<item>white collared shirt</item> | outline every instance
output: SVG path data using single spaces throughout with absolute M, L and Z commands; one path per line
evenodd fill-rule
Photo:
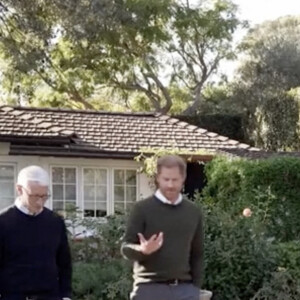
M 161 192 L 159 189 L 155 192 L 155 197 L 156 197 L 162 202 L 166 204 L 173 205 L 177 205 L 181 203 L 183 199 L 181 192 L 175 202 L 172 202 L 167 199 Z
M 36 213 L 31 213 L 28 209 L 28 208 L 23 205 L 21 200 L 18 196 L 18 198 L 16 198 L 15 202 L 15 206 L 18 207 L 16 208 L 25 214 L 33 216 L 36 216 L 40 214 L 41 213 L 43 209 L 40 212 Z

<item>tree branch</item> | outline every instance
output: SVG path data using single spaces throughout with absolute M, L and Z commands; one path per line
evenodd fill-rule
M 85 107 L 85 108 L 93 110 L 95 109 L 95 107 L 89 103 L 89 102 L 82 98 L 82 97 L 79 93 L 74 87 L 72 90 L 73 91 L 68 91 L 66 92 L 73 101 L 78 102 L 84 105 Z
M 161 109 L 160 103 L 159 100 L 160 97 L 151 89 L 151 85 L 149 82 L 150 86 L 148 84 L 148 89 L 147 89 L 136 82 L 134 83 L 123 83 L 116 79 L 114 79 L 112 80 L 113 86 L 111 87 L 123 89 L 130 91 L 136 91 L 144 93 L 147 96 L 151 102 L 155 109 L 155 111 L 160 111 Z
M 196 73 L 193 66 L 193 61 L 195 63 L 195 62 L 193 57 L 189 57 L 188 53 L 186 52 L 183 44 L 180 45 L 181 49 L 182 50 L 176 49 L 175 50 L 181 57 L 184 61 L 186 65 L 192 74 L 194 81 L 197 81 L 197 78 Z M 189 62 L 187 58 L 188 56 L 192 61 L 192 62 Z
M 151 71 L 149 72 L 151 73 L 145 75 L 152 79 L 158 87 L 162 93 L 166 102 L 166 103 L 163 108 L 160 109 L 160 112 L 165 113 L 167 113 L 170 109 L 172 105 L 172 100 L 170 96 L 169 92 L 165 86 L 162 83 L 156 75 Z

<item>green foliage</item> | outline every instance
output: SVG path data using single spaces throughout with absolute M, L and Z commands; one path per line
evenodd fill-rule
M 300 35 L 300 21 L 299 17 L 285 17 L 272 21 L 263 23 L 250 30 L 242 43 L 241 48 L 244 52 L 244 59 L 237 73 L 235 81 L 232 85 L 233 93 L 233 97 L 238 105 L 242 104 L 247 117 L 247 133 L 250 139 L 254 141 L 256 146 L 272 150 L 280 150 L 299 149 L 299 103 L 292 90 L 299 87 L 300 63 L 299 47 L 295 45 L 294 41 L 299 39 Z
M 247 300 L 251 298 L 262 285 L 264 281 L 271 277 L 271 273 L 276 270 L 276 257 L 272 247 L 272 242 L 267 240 L 262 229 L 256 228 L 255 220 L 246 218 L 241 215 L 233 215 L 231 211 L 227 211 L 219 207 L 204 207 L 205 215 L 205 266 L 204 287 L 209 290 L 213 291 L 214 299 L 219 300 L 242 299 Z
M 89 218 L 82 219 L 78 212 L 73 213 L 68 211 L 67 218 L 69 220 L 68 227 L 71 233 L 73 257 L 75 261 L 81 261 L 90 262 L 100 260 L 105 261 L 121 257 L 120 251 L 121 239 L 124 234 L 126 217 L 123 215 L 108 216 L 105 220 L 101 219 Z M 77 239 L 74 228 L 82 228 L 87 233 L 88 233 L 86 237 Z M 70 217 L 71 213 L 74 217 Z
M 133 1 L 89 0 L 41 1 L 33 0 L 15 1 L 5 0 L 1 2 L 0 41 L 1 64 L 5 66 L 2 70 L 2 87 L 5 92 L 5 101 L 18 103 L 22 97 L 22 103 L 49 105 L 53 105 L 89 108 L 105 108 L 108 101 L 115 103 L 115 99 L 108 99 L 102 89 L 112 89 L 118 91 L 119 95 L 115 94 L 117 104 L 121 98 L 130 99 L 132 95 L 138 95 L 129 106 L 144 108 L 168 113 L 175 102 L 174 111 L 182 110 L 199 103 L 203 86 L 217 69 L 220 60 L 232 57 L 232 34 L 241 23 L 236 16 L 236 7 L 228 0 L 209 1 L 208 5 L 201 2 L 191 7 L 187 1 L 159 0 L 151 1 L 145 0 Z M 189 95 L 183 104 L 177 101 L 173 102 L 174 85 L 187 91 Z M 142 105 L 140 99 L 146 100 L 148 105 Z M 40 88 L 47 89 L 45 95 Z
M 300 288 L 300 265 L 299 231 L 300 227 L 299 216 L 300 205 L 298 200 L 300 195 L 300 178 L 299 174 L 300 160 L 293 158 L 277 158 L 257 161 L 235 160 L 230 160 L 223 158 L 217 158 L 206 165 L 207 184 L 198 200 L 202 203 L 205 213 L 205 260 L 206 264 L 205 275 L 205 287 L 213 291 L 216 299 L 262 300 L 285 299 L 298 299 Z M 247 217 L 243 215 L 244 208 L 250 208 L 253 214 Z
M 243 106 L 235 100 L 232 96 L 232 88 L 231 83 L 227 82 L 227 79 L 223 79 L 217 84 L 211 84 L 207 85 L 203 91 L 204 100 L 201 106 L 198 111 L 198 115 L 209 114 L 240 114 L 243 110 Z
M 279 261 L 279 265 L 282 271 L 288 270 L 295 276 L 300 280 L 300 244 L 299 240 L 294 240 L 296 241 L 291 241 L 283 243 L 279 243 L 277 246 L 277 252 Z
M 296 158 L 275 158 L 266 160 L 256 161 L 237 160 L 231 161 L 223 159 L 215 159 L 206 169 L 206 173 L 208 184 L 204 190 L 204 200 L 211 205 L 216 204 L 226 210 L 230 210 L 238 214 L 246 207 L 250 207 L 255 215 L 267 226 L 269 237 L 275 237 L 280 241 L 287 241 L 299 238 L 300 221 L 299 217 L 300 209 L 299 201 L 300 193 L 300 177 L 299 172 L 300 164 L 300 160 Z M 281 226 L 279 231 L 277 226 Z
M 120 253 L 121 239 L 124 234 L 126 216 L 123 215 L 109 216 L 106 221 L 100 221 L 96 219 L 82 219 L 76 210 L 70 208 L 67 212 L 67 219 L 69 220 L 68 227 L 71 233 L 70 240 L 73 261 L 74 265 L 73 276 L 73 298 L 80 300 L 84 299 L 89 300 L 113 300 L 117 299 L 124 300 L 128 300 L 128 295 L 132 285 L 132 279 L 130 263 L 122 258 Z M 81 226 L 93 236 L 87 237 L 82 237 L 78 238 L 74 233 L 74 229 Z
M 240 74 L 244 75 L 243 79 L 248 80 L 254 79 L 245 77 L 251 73 L 258 75 L 261 81 L 265 75 L 265 80 L 256 83 L 260 86 L 267 86 L 270 84 L 274 87 L 282 87 L 288 90 L 299 85 L 297 80 L 300 64 L 299 56 L 295 55 L 299 50 L 293 41 L 298 38 L 300 33 L 300 19 L 296 16 L 289 16 L 279 18 L 273 21 L 268 21 L 261 24 L 250 30 L 240 46 L 245 51 L 249 58 L 244 61 L 248 68 L 242 69 Z M 278 79 L 274 82 L 269 82 L 270 79 Z
M 293 277 L 289 272 L 285 271 L 279 271 L 273 273 L 270 281 L 265 283 L 264 285 L 251 300 L 295 300 L 300 298 L 300 282 L 299 277 L 297 278 Z
M 123 300 L 127 300 L 132 285 L 131 274 L 131 269 L 128 263 L 122 259 L 111 259 L 107 261 L 88 263 L 78 262 L 74 264 L 73 277 L 73 291 L 74 299 L 83 300 L 81 299 L 92 300 L 113 300 L 118 299 Z
M 170 43 L 169 48 L 174 54 L 174 63 L 172 65 L 175 71 L 173 75 L 176 81 L 180 85 L 188 89 L 193 97 L 193 101 L 184 112 L 186 115 L 195 113 L 201 106 L 203 99 L 203 89 L 209 77 L 216 71 L 219 64 L 222 59 L 230 59 L 234 57 L 234 53 L 232 49 L 232 34 L 241 23 L 235 16 L 237 7 L 230 1 L 219 0 L 210 2 L 200 1 L 195 9 L 188 5 L 187 6 L 179 5 L 175 6 L 175 19 L 171 27 L 174 31 L 174 38 Z

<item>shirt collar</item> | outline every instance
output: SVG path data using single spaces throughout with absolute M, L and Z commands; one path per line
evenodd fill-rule
M 166 204 L 173 205 L 177 205 L 181 203 L 183 199 L 181 192 L 175 202 L 172 202 L 167 199 L 161 192 L 159 189 L 155 192 L 155 197 L 157 198 L 162 202 Z
M 42 211 L 42 209 L 40 212 L 36 213 L 31 213 L 28 209 L 28 208 L 23 205 L 21 200 L 18 196 L 18 198 L 16 198 L 15 203 L 15 205 L 19 211 L 20 210 L 23 213 L 28 215 L 35 216 L 39 215 Z

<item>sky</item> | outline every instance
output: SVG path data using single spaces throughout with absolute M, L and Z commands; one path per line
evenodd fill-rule
M 238 16 L 243 20 L 247 20 L 251 27 L 255 25 L 263 22 L 269 20 L 273 20 L 278 18 L 282 16 L 291 15 L 300 15 L 300 0 L 231 0 L 239 6 Z M 229 78 L 232 78 L 234 70 L 237 66 L 237 62 L 223 62 L 220 67 L 221 67 L 221 72 L 227 74 Z M 236 41 L 240 41 L 247 31 L 237 31 L 235 38 Z
M 300 0 L 233 0 L 233 2 L 239 6 L 239 14 L 241 18 L 246 19 L 250 21 L 250 25 L 255 25 L 267 20 L 272 20 L 277 18 L 281 16 L 290 15 L 300 15 Z

